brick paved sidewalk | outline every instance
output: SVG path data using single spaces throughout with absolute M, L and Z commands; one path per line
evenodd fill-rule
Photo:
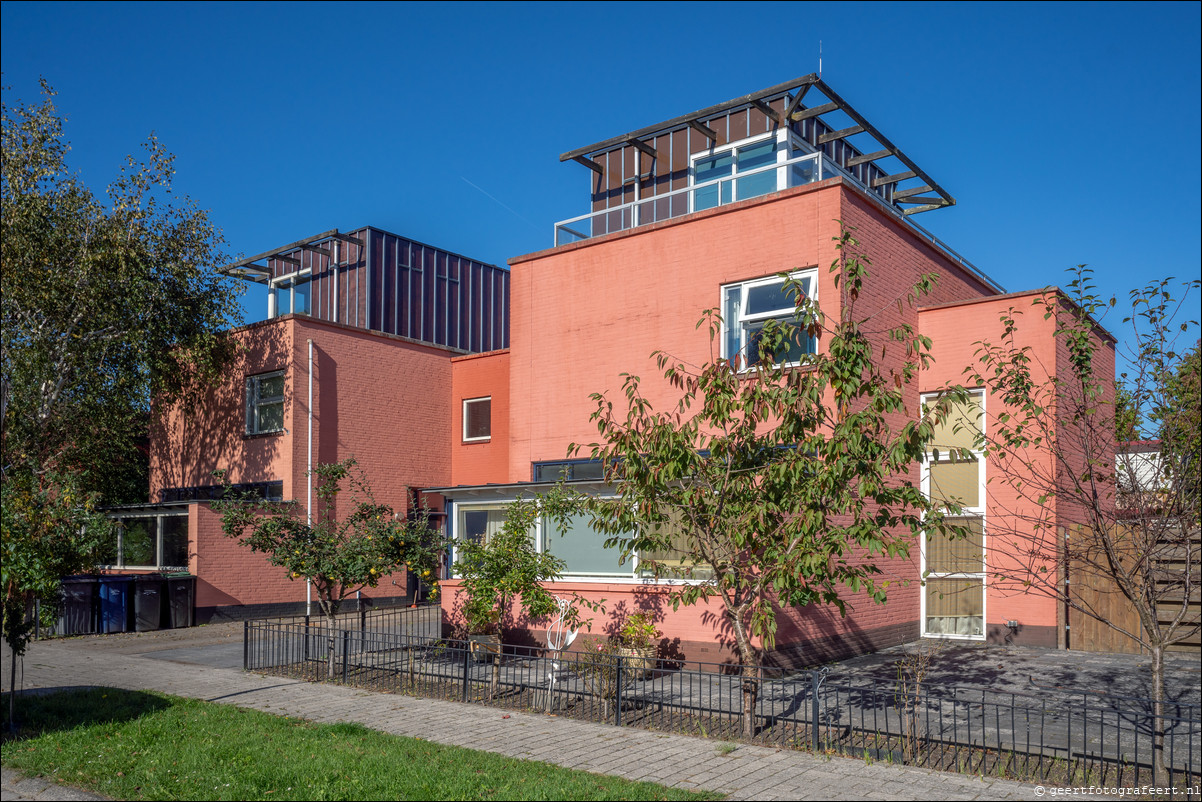
M 96 637 L 33 643 L 24 661 L 24 688 L 107 686 L 138 690 L 151 690 L 325 722 L 357 722 L 377 730 L 631 779 L 652 781 L 675 787 L 716 791 L 737 799 L 831 800 L 862 799 L 914 800 L 1035 799 L 1035 786 L 991 778 L 979 778 L 915 768 L 741 744 L 732 751 L 717 741 L 489 708 L 261 676 L 231 669 L 182 664 L 95 646 Z M 4 799 L 74 799 L 95 797 L 38 795 L 8 784 L 10 772 L 4 772 Z

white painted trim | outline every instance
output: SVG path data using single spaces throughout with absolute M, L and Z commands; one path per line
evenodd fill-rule
M 986 459 L 982 449 L 971 449 L 978 466 L 978 505 L 962 508 L 962 518 L 979 518 L 981 522 L 981 540 L 982 568 L 981 572 L 926 574 L 927 563 L 926 532 L 920 534 L 920 635 L 927 638 L 953 640 L 983 641 L 987 638 L 988 618 L 988 523 L 986 513 Z M 952 579 L 981 580 L 982 604 L 982 631 L 980 635 L 963 635 L 927 632 L 927 590 L 926 583 L 927 579 Z M 930 463 L 934 452 L 928 451 L 924 456 L 920 473 L 920 488 L 925 496 L 930 497 Z M 982 431 L 987 423 L 985 388 L 969 388 L 968 393 L 980 399 Z M 939 397 L 940 393 L 925 393 L 920 395 L 920 408 Z
M 462 402 L 462 442 L 467 443 L 471 443 L 486 442 L 491 440 L 492 416 L 491 404 L 492 396 L 481 396 L 483 397 L 465 398 Z M 485 436 L 469 437 L 468 432 L 468 405 L 472 402 L 489 401 L 489 434 Z
M 729 360 L 733 358 L 732 354 L 727 353 L 728 334 L 731 330 L 732 322 L 727 320 L 725 315 L 727 291 L 738 286 L 741 292 L 741 310 L 746 302 L 746 288 L 784 283 L 784 279 L 777 275 L 756 278 L 725 284 L 720 287 L 718 308 L 722 318 L 720 352 L 723 358 Z M 770 319 L 780 319 L 793 309 L 782 307 L 781 309 L 747 315 L 740 311 L 740 317 L 736 324 L 740 329 L 740 352 L 746 349 L 747 344 L 742 333 L 743 323 L 764 321 Z M 813 267 L 791 271 L 787 277 L 794 280 L 807 277 L 810 279 L 810 291 L 807 297 L 814 304 L 819 303 L 818 287 L 818 267 Z M 785 368 L 799 366 L 800 362 L 784 363 Z M 743 370 L 749 370 L 751 365 L 745 365 Z

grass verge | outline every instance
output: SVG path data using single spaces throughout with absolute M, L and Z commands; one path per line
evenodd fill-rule
M 356 724 L 320 724 L 222 705 L 152 693 L 103 688 L 18 697 L 17 716 L 22 728 L 19 738 L 4 737 L 3 765 L 31 776 L 38 775 L 119 799 L 254 800 L 306 799 L 311 800 L 446 799 L 463 800 L 519 799 L 530 800 L 666 800 L 719 799 L 721 795 L 692 793 L 649 783 L 636 782 L 378 732 Z M 2 704 L 7 717 L 7 693 Z

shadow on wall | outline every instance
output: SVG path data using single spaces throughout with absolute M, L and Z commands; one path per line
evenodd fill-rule
M 246 432 L 246 379 L 251 376 L 292 368 L 286 322 L 274 321 L 235 334 L 243 344 L 220 385 L 184 399 L 167 409 L 155 408 L 151 428 L 152 476 L 152 502 L 160 500 L 163 489 L 201 487 L 219 484 L 212 474 L 217 468 L 229 468 L 229 480 L 235 483 L 279 480 L 275 466 L 282 453 L 286 431 L 252 435 Z M 303 409 L 294 402 L 304 400 L 303 394 L 298 398 L 293 382 L 285 382 L 283 403 L 297 415 L 303 414 Z

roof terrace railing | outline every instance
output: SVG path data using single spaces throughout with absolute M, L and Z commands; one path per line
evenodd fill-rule
M 585 214 L 555 223 L 554 228 L 554 247 L 560 246 L 663 221 L 789 188 L 806 185 L 839 175 L 861 186 L 859 182 L 821 153 L 811 153 L 747 171 Z M 1004 288 L 964 257 L 928 230 L 891 208 L 895 215 L 925 240 L 998 292 L 1004 292 Z M 775 183 L 767 179 L 772 171 L 777 171 Z M 883 206 L 890 208 L 885 196 Z
M 554 245 L 558 246 L 661 221 L 763 195 L 783 189 L 810 184 L 840 173 L 831 162 L 819 153 L 812 153 L 717 179 L 582 215 L 556 223 L 554 227 Z

